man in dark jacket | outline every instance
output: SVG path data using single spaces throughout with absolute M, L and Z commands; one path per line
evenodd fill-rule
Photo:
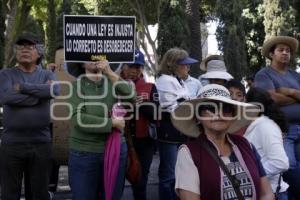
M 51 142 L 49 126 L 50 122 L 50 101 L 54 95 L 58 95 L 59 91 L 57 85 L 52 86 L 54 79 L 54 74 L 47 70 L 42 69 L 40 63 L 43 57 L 44 52 L 42 42 L 34 34 L 29 33 L 19 36 L 16 42 L 16 57 L 17 63 L 16 67 L 5 69 L 0 72 L 0 104 L 3 104 L 3 126 L 4 128 L 2 137 L 0 153 L 1 157 L 1 200 L 20 199 L 23 174 L 28 175 L 28 182 L 30 186 L 32 194 L 32 199 L 48 199 L 48 169 L 50 165 L 51 153 Z

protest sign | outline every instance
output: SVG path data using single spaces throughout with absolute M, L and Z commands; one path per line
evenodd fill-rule
M 84 16 L 64 15 L 64 39 L 65 61 L 68 62 L 81 62 L 96 61 L 106 59 L 111 63 L 128 62 L 134 62 L 135 36 L 135 24 L 136 18 L 133 16 Z

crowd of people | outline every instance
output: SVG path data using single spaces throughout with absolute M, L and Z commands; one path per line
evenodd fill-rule
M 300 75 L 288 67 L 298 49 L 298 41 L 294 38 L 286 36 L 272 36 L 263 43 L 262 54 L 271 64 L 263 68 L 253 77 L 248 77 L 249 84 L 247 88 L 230 74 L 221 55 L 210 55 L 201 62 L 190 57 L 186 50 L 175 47 L 170 49 L 162 56 L 154 84 L 147 82 L 144 76 L 145 59 L 143 53 L 137 48 L 134 53 L 135 58 L 133 63 L 122 63 L 116 71 L 112 70 L 107 60 L 70 64 L 63 60 L 63 47 L 59 47 L 56 52 L 56 61 L 45 69 L 41 64 L 44 56 L 44 47 L 40 39 L 34 34 L 25 33 L 15 41 L 16 67 L 0 70 L 0 102 L 3 106 L 3 130 L 0 149 L 0 170 L 1 200 L 20 200 L 23 179 L 25 184 L 25 199 L 30 200 L 51 200 L 56 190 L 60 163 L 52 157 L 57 154 L 63 155 L 63 151 L 55 152 L 52 144 L 58 138 L 68 138 L 63 147 L 68 168 L 69 183 L 73 200 L 121 199 L 128 170 L 129 148 L 134 147 L 139 173 L 135 180 L 130 179 L 134 200 L 146 200 L 148 176 L 154 153 L 158 151 L 160 160 L 158 172 L 159 181 L 158 194 L 160 200 L 248 200 L 252 199 L 265 200 L 295 200 L 300 198 Z M 190 67 L 199 66 L 204 73 L 197 79 L 189 75 Z M 126 110 L 125 116 L 120 117 L 114 114 Z

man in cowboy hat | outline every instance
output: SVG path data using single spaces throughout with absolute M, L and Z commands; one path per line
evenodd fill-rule
M 295 148 L 300 139 L 300 99 L 300 75 L 296 72 L 290 69 L 289 68 L 290 61 L 297 51 L 298 47 L 298 42 L 295 38 L 286 36 L 274 36 L 266 40 L 263 45 L 262 51 L 262 55 L 271 60 L 271 65 L 260 70 L 255 77 L 255 86 L 267 90 L 274 101 L 280 105 L 282 110 L 286 114 L 289 124 L 289 129 L 284 141 L 285 150 L 289 158 L 290 167 L 289 174 L 293 170 L 300 170 L 300 164 L 299 159 L 296 159 Z M 296 188 L 296 185 L 287 179 L 291 189 Z M 294 173 L 299 174 L 297 178 L 297 182 L 300 182 L 300 173 Z M 293 180 L 295 177 L 293 174 Z
M 28 181 L 25 181 L 25 187 L 30 188 L 32 199 L 48 199 L 48 174 L 51 156 L 51 142 L 49 125 L 50 123 L 50 101 L 54 95 L 58 95 L 59 91 L 57 85 L 51 85 L 54 79 L 54 75 L 51 71 L 42 69 L 40 64 L 44 55 L 44 48 L 40 39 L 35 35 L 31 33 L 27 33 L 20 36 L 15 43 L 17 65 L 12 68 L 5 69 L 0 72 L 0 102 L 3 106 L 4 115 L 3 122 L 4 127 L 1 144 L 1 199 L 5 200 L 10 199 L 20 199 L 21 193 L 23 175 L 25 174 Z

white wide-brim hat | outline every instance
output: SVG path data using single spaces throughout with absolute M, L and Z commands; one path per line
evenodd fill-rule
M 223 60 L 209 60 L 207 64 L 207 72 L 201 76 L 202 78 L 211 79 L 223 79 L 229 81 L 227 80 L 233 79 L 233 76 L 227 72 L 227 69 Z
M 210 55 L 208 56 L 204 59 L 201 61 L 200 65 L 200 69 L 203 71 L 207 71 L 207 63 L 212 60 L 224 60 L 223 56 L 219 55 Z
M 212 79 L 223 79 L 227 81 L 231 80 L 232 78 L 233 80 L 233 76 L 227 72 L 217 71 L 213 71 L 215 72 L 208 72 L 202 75 L 201 78 Z
M 195 115 L 201 103 L 213 101 L 218 101 L 230 104 L 235 105 L 237 109 L 237 119 L 233 122 L 228 131 L 229 133 L 233 133 L 237 131 L 251 123 L 258 115 L 261 109 L 257 106 L 252 104 L 232 100 L 229 91 L 223 86 L 216 84 L 208 84 L 200 89 L 198 98 L 196 99 L 182 102 L 171 114 L 171 119 L 174 127 L 184 134 L 190 137 L 197 137 L 201 134 L 197 120 Z
M 293 55 L 297 52 L 298 46 L 298 40 L 292 37 L 286 36 L 273 36 L 265 40 L 265 41 L 262 48 L 262 55 L 270 59 L 271 59 L 270 55 L 269 54 L 272 47 L 277 44 L 284 44 L 288 45 L 291 49 Z

